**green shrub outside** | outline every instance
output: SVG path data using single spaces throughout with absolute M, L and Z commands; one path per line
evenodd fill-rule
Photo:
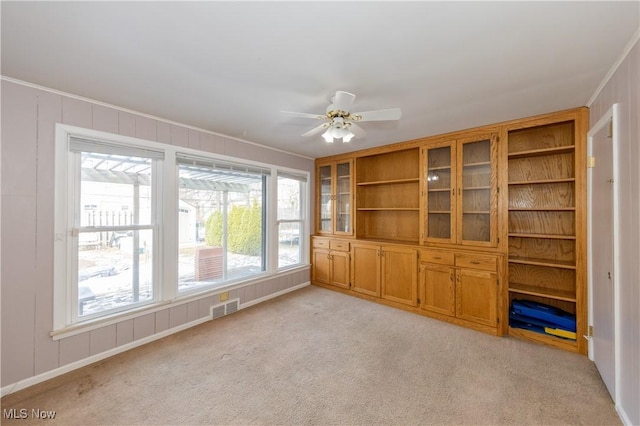
M 222 212 L 213 212 L 207 219 L 205 223 L 205 241 L 208 246 L 218 247 L 222 245 L 223 219 Z
M 250 255 L 260 255 L 262 246 L 262 209 L 255 201 L 251 207 L 241 206 L 233 206 L 228 214 L 228 227 L 227 250 L 232 253 Z M 205 225 L 205 241 L 208 246 L 222 246 L 223 217 L 221 212 L 214 212 L 207 219 Z

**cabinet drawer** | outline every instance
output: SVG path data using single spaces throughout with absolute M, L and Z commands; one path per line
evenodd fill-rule
M 455 266 L 461 267 L 477 269 L 491 271 L 496 271 L 497 267 L 497 256 L 485 255 L 467 254 L 457 253 L 455 257 Z
M 329 246 L 331 250 L 342 251 L 349 251 L 350 246 L 349 242 L 345 241 L 337 240 L 330 240 L 329 242 Z
M 312 246 L 315 248 L 329 248 L 329 240 L 327 239 L 323 239 L 313 238 Z
M 436 263 L 434 264 L 454 265 L 454 253 L 452 252 L 437 251 L 431 250 L 421 250 L 420 254 L 420 258 L 421 262 Z

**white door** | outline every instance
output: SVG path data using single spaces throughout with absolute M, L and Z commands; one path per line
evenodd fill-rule
M 611 136 L 611 119 L 593 135 L 591 141 L 591 155 L 595 159 L 593 167 L 589 169 L 590 173 L 591 218 L 590 222 L 591 276 L 591 323 L 593 330 L 591 356 L 614 401 L 615 401 L 615 334 L 614 285 L 615 281 L 614 270 L 614 185 L 613 158 L 613 140 Z

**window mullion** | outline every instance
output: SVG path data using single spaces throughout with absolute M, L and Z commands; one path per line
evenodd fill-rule
M 273 179 L 268 179 L 267 208 L 267 224 L 266 228 L 267 234 L 267 250 L 268 272 L 276 272 L 278 268 L 278 254 L 279 235 L 278 212 L 278 177 L 277 172 L 275 169 L 272 173 Z
M 70 168 L 70 172 L 69 176 L 70 182 L 69 188 L 73 191 L 69 205 L 69 224 L 71 225 L 68 229 L 68 251 L 70 260 L 69 265 L 70 276 L 68 281 L 68 285 L 66 301 L 67 307 L 67 323 L 78 321 L 78 276 L 79 278 L 78 269 L 79 258 L 78 254 L 79 246 L 79 234 L 71 230 L 78 229 L 81 223 L 81 153 L 71 153 L 69 156 Z
M 176 151 L 168 148 L 165 152 L 165 159 L 161 169 L 158 174 L 161 181 L 158 186 L 157 199 L 161 204 L 157 210 L 161 216 L 157 219 L 163 230 L 158 240 L 159 246 L 159 258 L 163 260 L 159 269 L 159 300 L 164 301 L 172 300 L 177 296 L 178 284 L 178 222 L 178 177 L 176 163 Z

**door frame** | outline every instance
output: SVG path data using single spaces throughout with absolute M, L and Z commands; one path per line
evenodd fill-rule
M 619 406 L 620 390 L 620 343 L 619 339 L 621 323 L 620 312 L 620 294 L 618 280 L 620 268 L 619 257 L 614 254 L 621 252 L 620 241 L 620 215 L 619 202 L 620 198 L 619 189 L 620 178 L 619 165 L 619 142 L 620 105 L 616 102 L 611 107 L 592 127 L 587 133 L 587 155 L 590 159 L 593 154 L 593 146 L 595 135 L 611 122 L 612 126 L 612 148 L 613 192 L 612 196 L 613 246 L 614 253 L 613 260 L 613 278 L 614 340 L 614 382 L 615 396 L 614 401 L 616 408 Z M 587 201 L 588 211 L 587 250 L 588 312 L 588 324 L 593 325 L 593 270 L 592 236 L 591 232 L 593 219 L 592 214 L 592 184 L 593 174 L 588 172 L 587 181 Z M 590 361 L 594 361 L 593 355 L 594 351 L 593 340 L 590 336 L 586 336 L 588 340 L 588 353 Z

